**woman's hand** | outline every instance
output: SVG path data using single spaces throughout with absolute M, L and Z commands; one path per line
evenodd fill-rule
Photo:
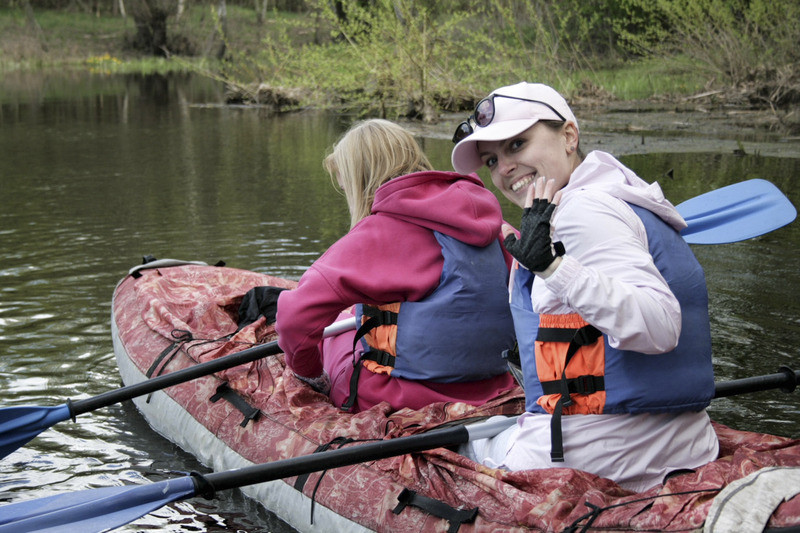
M 517 239 L 511 226 L 504 224 L 502 229 L 504 237 L 504 245 L 511 255 L 521 264 L 536 274 L 546 278 L 556 269 L 561 260 L 560 258 L 565 252 L 563 246 L 560 242 L 552 243 L 550 232 L 550 221 L 552 214 L 561 198 L 561 191 L 555 192 L 555 181 L 542 177 L 529 187 L 526 197 L 520 230 L 520 238 Z

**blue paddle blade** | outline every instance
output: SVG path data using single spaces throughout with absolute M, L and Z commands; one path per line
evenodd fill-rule
M 25 444 L 46 429 L 57 423 L 71 418 L 70 409 L 66 403 L 58 406 L 48 407 L 27 406 L 11 407 L 0 409 L 0 460 Z
M 784 194 L 773 183 L 760 179 L 752 179 L 702 194 L 675 206 L 689 225 L 680 233 L 689 244 L 721 244 L 735 242 L 765 234 L 788 224 L 796 218 L 797 213 L 795 208 Z
M 194 496 L 196 491 L 193 479 L 189 475 L 179 478 L 171 479 L 152 484 L 92 489 L 5 505 L 0 510 L 0 533 L 25 533 L 29 532 L 50 533 L 73 531 L 84 533 L 107 531 L 122 526 L 172 502 Z

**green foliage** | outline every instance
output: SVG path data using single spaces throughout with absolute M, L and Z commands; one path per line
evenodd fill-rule
M 577 93 L 598 97 L 646 98 L 654 95 L 684 94 L 726 85 L 737 87 L 760 76 L 776 80 L 763 99 L 777 103 L 781 94 L 797 91 L 791 81 L 800 63 L 800 3 L 796 0 L 349 0 L 259 1 L 229 0 L 224 21 L 217 16 L 218 0 L 188 4 L 182 16 L 170 15 L 167 21 L 169 60 L 154 68 L 193 68 L 253 95 L 265 87 L 274 92 L 295 91 L 295 106 L 335 107 L 374 115 L 434 119 L 440 111 L 468 111 L 481 96 L 497 87 L 524 80 L 545 82 L 569 96 Z M 0 66 L 27 64 L 36 57 L 41 65 L 57 63 L 60 54 L 81 65 L 87 57 L 116 57 L 126 62 L 132 55 L 119 45 L 137 29 L 130 18 L 97 15 L 111 12 L 116 4 L 113 0 L 96 0 L 96 11 L 45 11 L 39 6 L 64 3 L 69 0 L 38 0 L 32 3 L 40 33 L 31 30 L 31 15 L 20 8 L 0 10 Z M 103 34 L 87 46 L 74 35 Z M 116 71 L 124 67 L 112 61 L 102 61 L 100 68 Z M 162 2 L 174 7 L 176 0 L 134 0 L 142 5 Z
M 442 102 L 450 97 L 454 71 L 448 65 L 449 59 L 461 56 L 462 43 L 451 38 L 457 27 L 465 22 L 468 13 L 452 13 L 446 17 L 441 17 L 442 3 L 435 10 L 412 0 L 377 0 L 368 4 L 355 0 L 342 0 L 340 12 L 334 11 L 329 2 L 321 1 L 316 5 L 333 29 L 334 43 L 329 46 L 333 54 L 341 53 L 347 60 L 346 64 L 339 63 L 339 72 L 350 71 L 349 78 L 357 84 L 350 92 L 362 92 L 365 99 L 378 107 L 383 116 L 415 115 L 432 119 L 436 112 L 435 98 Z
M 710 76 L 716 76 L 732 85 L 737 85 L 751 77 L 755 71 L 762 69 L 768 64 L 776 69 L 800 61 L 800 4 L 795 0 L 656 0 L 626 0 L 643 8 L 653 9 L 653 17 L 660 21 L 658 31 L 653 33 L 624 34 L 629 43 L 651 53 L 667 56 L 679 51 L 696 59 L 706 70 Z

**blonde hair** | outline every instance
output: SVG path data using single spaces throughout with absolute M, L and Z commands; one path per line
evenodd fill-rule
M 332 152 L 325 158 L 323 165 L 333 181 L 341 183 L 351 215 L 351 228 L 364 218 L 370 214 L 376 190 L 384 183 L 396 177 L 420 171 L 432 170 L 432 166 L 411 133 L 395 123 L 381 119 L 371 119 L 356 123 L 347 131 L 333 147 Z

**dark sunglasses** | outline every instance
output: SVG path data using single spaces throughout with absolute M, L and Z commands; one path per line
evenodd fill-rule
M 487 127 L 492 121 L 495 114 L 495 108 L 494 99 L 499 97 L 512 99 L 540 104 L 545 106 L 555 113 L 562 121 L 566 122 L 566 118 L 548 103 L 541 101 L 499 94 L 493 94 L 478 102 L 472 115 L 458 125 L 452 139 L 453 143 L 457 143 L 473 133 L 474 131 L 473 123 L 481 127 Z

